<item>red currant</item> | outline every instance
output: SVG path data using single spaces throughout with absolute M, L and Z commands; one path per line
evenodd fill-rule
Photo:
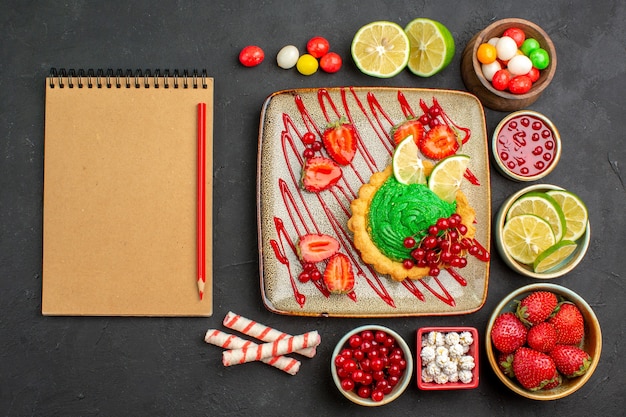
M 316 140 L 316 135 L 311 132 L 307 132 L 303 135 L 302 140 L 302 142 L 305 144 L 313 144 Z
M 404 239 L 403 244 L 406 248 L 410 248 L 409 249 L 414 247 L 416 243 L 415 239 L 413 237 L 409 236 Z

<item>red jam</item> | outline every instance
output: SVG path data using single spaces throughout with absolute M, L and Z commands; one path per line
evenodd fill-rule
M 502 126 L 498 133 L 495 152 L 502 165 L 512 173 L 520 177 L 535 177 L 545 172 L 554 162 L 557 151 L 557 140 L 552 129 L 542 119 L 526 114 L 513 117 Z

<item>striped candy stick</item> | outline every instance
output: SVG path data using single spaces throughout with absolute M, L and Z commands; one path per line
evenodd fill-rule
M 252 342 L 224 332 L 214 329 L 209 329 L 205 336 L 204 342 L 227 349 L 255 349 L 258 345 Z M 299 371 L 301 363 L 300 361 L 287 357 L 278 355 L 276 356 L 262 359 L 261 361 L 267 364 L 283 371 L 291 375 L 295 375 Z
M 321 338 L 317 331 L 313 331 L 304 334 L 287 338 L 272 342 L 261 344 L 254 347 L 247 346 L 237 349 L 228 350 L 223 352 L 223 362 L 224 366 L 230 366 L 282 355 L 295 352 L 295 351 L 319 345 Z
M 294 336 L 280 331 L 264 325 L 236 314 L 232 312 L 228 312 L 225 317 L 223 323 L 225 327 L 238 331 L 244 334 L 266 342 L 270 342 L 279 341 Z M 305 348 L 294 352 L 310 358 L 314 357 L 316 353 L 316 349 L 314 346 L 310 348 Z

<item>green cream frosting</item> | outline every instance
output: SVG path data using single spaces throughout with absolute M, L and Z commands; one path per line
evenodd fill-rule
M 405 185 L 398 182 L 392 174 L 380 187 L 372 199 L 368 216 L 368 231 L 373 242 L 384 255 L 393 260 L 400 262 L 410 257 L 411 250 L 404 246 L 404 239 L 409 236 L 413 236 L 418 242 L 427 232 L 427 228 L 441 218 L 447 218 L 456 211 L 456 203 L 449 203 L 442 200 L 425 185 L 421 184 L 415 184 Z

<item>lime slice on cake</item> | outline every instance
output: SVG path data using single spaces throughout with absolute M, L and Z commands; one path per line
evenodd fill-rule
M 566 230 L 566 219 L 562 209 L 554 198 L 550 197 L 547 193 L 539 192 L 529 192 L 518 199 L 512 204 L 506 216 L 507 221 L 513 217 L 522 214 L 533 214 L 547 221 L 552 228 L 557 242 L 563 238 Z
M 395 76 L 406 67 L 409 57 L 409 39 L 402 27 L 395 23 L 386 21 L 376 21 L 365 25 L 358 30 L 353 39 L 351 47 L 351 51 L 352 57 L 357 67 L 364 73 L 373 77 L 388 78 Z
M 418 147 L 414 140 L 412 135 L 409 135 L 399 143 L 394 152 L 392 161 L 393 171 L 395 177 L 397 181 L 403 184 L 426 184 L 426 178 L 423 161 L 420 158 L 418 152 Z
M 459 189 L 470 159 L 467 155 L 458 154 L 444 158 L 436 164 L 428 180 L 428 184 L 431 191 L 432 191 L 443 200 L 450 203 L 454 202 L 456 198 L 456 193 Z
M 531 265 L 537 259 L 538 255 L 555 244 L 556 240 L 550 224 L 545 220 L 535 215 L 529 214 L 520 214 L 505 222 L 502 232 L 502 242 L 503 246 L 509 255 L 518 262 Z
M 453 58 L 455 51 L 455 46 L 454 39 L 450 31 L 441 23 L 427 18 L 416 18 L 409 23 L 405 28 L 410 44 L 410 55 L 408 65 L 409 70 L 415 74 L 422 77 L 429 77 L 436 74 L 449 65 Z
M 576 249 L 577 245 L 574 241 L 568 240 L 562 240 L 539 254 L 533 265 L 534 272 L 541 273 L 548 271 L 561 263 L 569 257 Z
M 586 231 L 588 220 L 588 212 L 585 204 L 578 196 L 571 192 L 564 190 L 551 190 L 546 193 L 554 199 L 560 206 L 564 214 L 567 228 L 563 239 L 571 240 L 574 241 L 580 238 Z

